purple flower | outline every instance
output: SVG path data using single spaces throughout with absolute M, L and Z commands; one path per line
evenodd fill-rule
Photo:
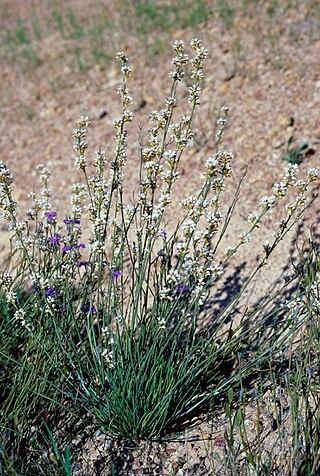
M 73 247 L 70 245 L 65 245 L 64 247 L 63 245 L 62 251 L 63 253 L 68 251 L 72 250 Z
M 164 229 L 160 229 L 159 232 L 159 236 L 163 238 L 164 239 L 168 238 L 167 237 L 167 233 Z
M 184 294 L 188 292 L 189 288 L 188 285 L 184 284 L 179 284 L 177 287 L 177 292 L 182 293 Z
M 46 296 L 52 296 L 56 294 L 56 290 L 54 288 L 50 287 L 45 291 Z
M 122 275 L 121 271 L 119 270 L 114 270 L 112 274 L 112 279 L 116 279 Z
M 78 249 L 82 248 L 86 248 L 86 245 L 82 243 L 81 244 L 75 245 L 67 245 L 63 246 L 62 251 L 62 252 L 66 252 L 76 248 Z
M 75 219 L 67 218 L 63 220 L 64 223 L 68 225 L 68 224 L 72 224 L 72 223 L 76 224 L 80 224 L 80 219 Z
M 63 306 L 59 308 L 58 311 L 59 314 L 63 314 L 66 310 L 66 308 L 67 307 Z
M 90 261 L 78 261 L 78 266 L 79 268 L 83 266 L 86 267 L 90 264 Z
M 171 295 L 173 296 L 177 296 L 185 294 L 189 291 L 189 288 L 187 284 L 180 283 L 176 286 L 175 290 L 171 291 Z
M 61 236 L 56 234 L 56 235 L 51 236 L 49 239 L 49 243 L 56 245 L 59 245 L 61 237 L 59 237 Z
M 315 368 L 311 367 L 307 369 L 307 373 L 309 378 L 310 379 L 314 371 L 314 369 Z
M 46 212 L 46 214 L 45 214 L 48 221 L 51 221 L 57 218 L 57 213 L 52 211 L 50 212 Z
M 91 311 L 92 313 L 96 313 L 96 308 L 93 304 L 91 307 L 90 303 L 84 303 L 83 305 L 82 303 L 81 309 L 83 313 L 87 314 Z

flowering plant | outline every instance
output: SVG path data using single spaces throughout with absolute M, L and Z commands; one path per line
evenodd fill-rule
M 206 159 L 203 186 L 180 203 L 183 214 L 172 231 L 166 225 L 166 215 L 170 208 L 175 185 L 180 179 L 179 164 L 184 151 L 194 136 L 192 126 L 195 112 L 200 103 L 205 60 L 209 54 L 198 38 L 191 41 L 193 56 L 189 59 L 182 41 L 175 41 L 170 93 L 163 109 L 151 112 L 147 144 L 141 147 L 139 191 L 133 203 L 127 203 L 125 175 L 128 138 L 126 124 L 133 120 L 128 84 L 132 71 L 123 52 L 116 54 L 121 65 L 122 83 L 118 89 L 122 106 L 122 116 L 115 120 L 116 144 L 112 159 L 108 159 L 102 149 L 97 150 L 93 161 L 94 175 L 89 174 L 87 135 L 90 122 L 86 115 L 79 118 L 74 133 L 75 167 L 83 172 L 84 182 L 72 186 L 71 213 L 60 222 L 58 212 L 52 210 L 49 185 L 50 171 L 40 164 L 41 197 L 30 194 L 33 204 L 26 221 L 18 221 L 17 205 L 12 195 L 13 178 L 6 165 L 0 162 L 0 205 L 3 219 L 9 221 L 14 245 L 20 254 L 20 264 L 15 274 L 3 273 L 0 278 L 1 289 L 14 321 L 24 328 L 33 350 L 39 346 L 39 334 L 43 340 L 41 346 L 56 375 L 63 381 L 63 389 L 58 389 L 66 400 L 72 399 L 94 418 L 95 422 L 111 434 L 124 436 L 133 439 L 162 437 L 171 426 L 185 418 L 204 402 L 236 380 L 237 371 L 230 372 L 241 342 L 237 332 L 244 324 L 246 316 L 237 324 L 226 325 L 243 292 L 259 270 L 267 264 L 275 248 L 300 217 L 307 205 L 307 191 L 320 174 L 316 169 L 309 169 L 305 179 L 298 179 L 298 165 L 288 164 L 281 182 L 275 184 L 271 195 L 262 198 L 258 210 L 248 216 L 248 227 L 230 247 L 220 250 L 239 196 L 242 177 L 228 211 L 222 206 L 225 189 L 232 172 L 232 154 L 220 147 L 229 109 L 223 107 L 218 123 L 214 153 Z M 292 190 L 295 198 L 286 205 L 284 218 L 276 224 L 273 242 L 263 244 L 263 256 L 238 295 L 214 316 L 206 314 L 206 305 L 219 277 L 240 248 L 247 244 L 267 213 L 287 197 Z M 188 99 L 190 111 L 188 115 L 175 116 L 178 84 L 182 81 L 189 62 L 192 68 Z M 14 288 L 31 285 L 31 295 L 23 301 Z M 81 239 L 84 223 L 90 223 L 90 238 L 84 244 Z M 53 334 L 55 340 L 54 355 L 50 352 Z M 240 371 L 244 372 L 253 364 L 249 361 Z M 58 354 L 62 364 L 56 366 Z

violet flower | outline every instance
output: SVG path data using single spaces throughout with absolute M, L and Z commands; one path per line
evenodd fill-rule
M 46 212 L 46 214 L 45 214 L 48 221 L 51 221 L 57 218 L 57 213 L 53 211 L 49 211 L 51 212 Z
M 56 294 L 56 290 L 54 288 L 50 287 L 45 291 L 45 295 L 48 296 L 52 296 Z
M 160 229 L 159 232 L 159 236 L 163 238 L 164 239 L 168 238 L 167 237 L 167 233 L 164 229 Z
M 68 224 L 72 224 L 72 223 L 76 224 L 80 224 L 80 219 L 75 219 L 67 218 L 63 220 L 64 223 L 68 225 Z
M 60 235 L 56 235 L 58 234 L 51 236 L 48 241 L 49 241 L 50 244 L 59 245 L 60 243 L 60 239 L 61 239 Z
M 114 270 L 112 274 L 112 279 L 116 279 L 122 275 L 121 271 L 119 270 Z
M 78 268 L 82 267 L 82 266 L 86 267 L 90 265 L 90 261 L 78 261 Z
M 96 313 L 96 308 L 93 304 L 91 307 L 90 303 L 83 303 L 81 307 L 81 309 L 83 313 L 87 314 L 91 311 L 92 313 Z
M 64 247 L 63 245 L 62 251 L 63 253 L 68 251 L 72 250 L 73 247 L 70 245 L 65 245 Z

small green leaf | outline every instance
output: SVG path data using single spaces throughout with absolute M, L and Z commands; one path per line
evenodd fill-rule
M 228 391 L 228 399 L 229 403 L 232 403 L 233 399 L 233 390 L 231 387 Z

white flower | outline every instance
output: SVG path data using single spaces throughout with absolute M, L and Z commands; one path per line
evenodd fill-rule
M 173 47 L 176 52 L 177 54 L 178 52 L 178 54 L 183 52 L 184 50 L 184 46 L 185 48 L 184 42 L 181 40 L 177 40 L 173 43 Z
M 247 232 L 242 232 L 239 236 L 240 243 L 245 244 L 250 242 L 251 240 L 251 235 Z
M 19 320 L 23 320 L 25 316 L 25 311 L 21 308 L 17 310 L 14 315 L 14 318 Z
M 259 217 L 258 215 L 253 213 L 249 213 L 247 218 L 248 222 L 252 224 L 252 225 L 256 225 L 258 223 Z
M 16 300 L 17 296 L 18 295 L 14 292 L 10 290 L 10 291 L 7 292 L 6 297 L 6 301 L 11 304 L 14 304 Z
M 84 155 L 80 155 L 82 156 L 76 157 L 75 156 L 74 163 L 75 168 L 80 169 L 85 169 L 87 165 L 86 157 Z
M 192 220 L 186 220 L 184 224 L 183 223 L 182 231 L 185 237 L 190 237 L 194 231 L 196 227 L 196 223 Z
M 161 329 L 165 330 L 166 328 L 166 322 L 164 318 L 158 320 L 160 328 Z
M 307 175 L 308 181 L 310 184 L 310 182 L 315 180 L 319 178 L 319 170 L 315 168 L 311 168 L 307 170 Z
M 229 246 L 225 248 L 224 252 L 227 257 L 231 257 L 232 256 L 236 253 L 236 249 L 230 246 Z

